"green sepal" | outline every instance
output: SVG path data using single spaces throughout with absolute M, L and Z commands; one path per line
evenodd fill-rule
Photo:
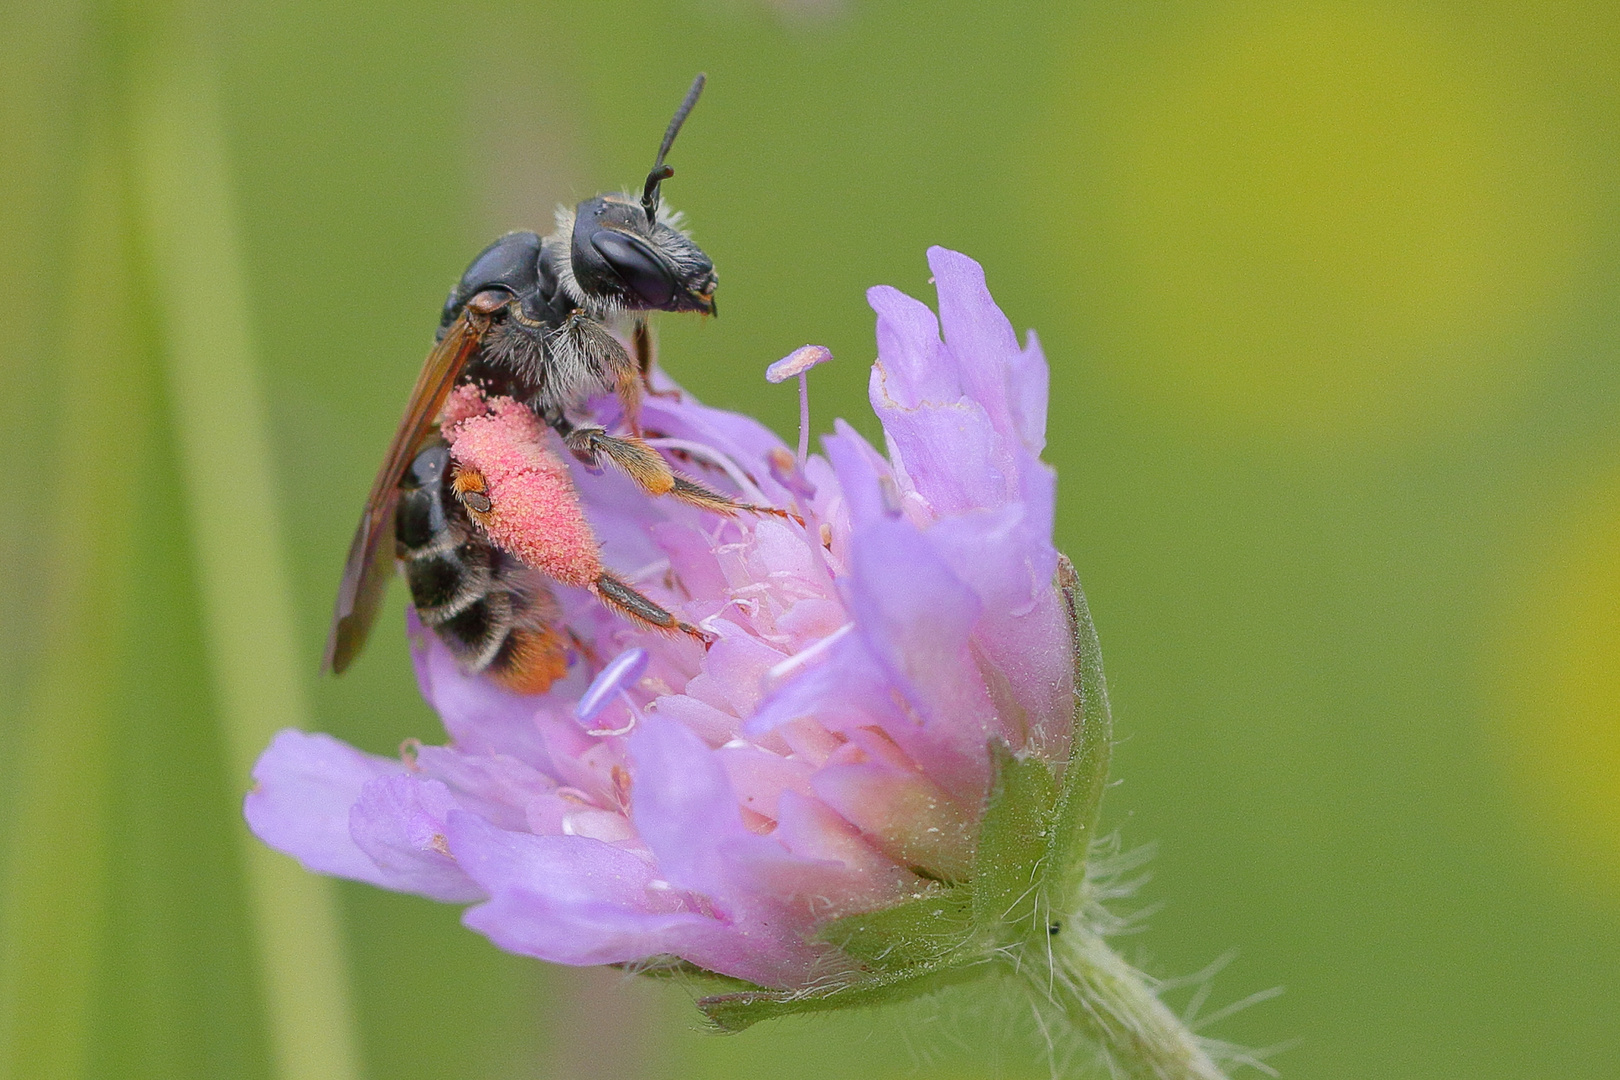
M 747 991 L 707 997 L 699 1000 L 696 1005 L 714 1027 L 723 1033 L 736 1033 L 762 1021 L 788 1016 L 856 1007 L 867 1007 L 893 1003 L 930 993 L 976 974 L 970 965 L 943 963 L 928 969 L 875 974 L 850 984 L 822 990 L 798 991 Z
M 974 897 L 971 885 L 957 885 L 883 910 L 838 919 L 823 927 L 816 939 L 834 945 L 869 969 L 888 973 L 931 968 L 968 945 L 974 934 Z
M 989 745 L 993 780 L 976 850 L 972 892 L 974 922 L 981 935 L 998 940 L 1027 926 L 1035 911 L 1054 823 L 1056 785 L 1048 765 L 1037 758 L 1017 758 L 1006 745 L 997 739 Z
M 1044 891 L 1048 908 L 1059 911 L 1072 911 L 1080 901 L 1084 887 L 1086 859 L 1097 830 L 1101 800 L 1107 785 L 1112 745 L 1112 722 L 1098 636 L 1072 562 L 1060 553 L 1056 582 L 1065 604 L 1074 652 L 1074 713 L 1070 759 L 1063 772 L 1055 813 L 1054 826 L 1049 835 Z
M 608 965 L 634 975 L 695 985 L 705 985 L 711 989 L 732 992 L 756 991 L 764 989 L 752 982 L 708 970 L 681 958 L 665 954 L 643 960 Z

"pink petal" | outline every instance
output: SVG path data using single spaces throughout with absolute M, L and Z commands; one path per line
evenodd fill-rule
M 717 937 L 722 928 L 706 917 L 681 910 L 681 900 L 671 892 L 653 889 L 654 873 L 641 858 L 599 841 L 579 836 L 539 836 L 496 829 L 473 814 L 452 813 L 449 823 L 449 846 L 469 875 L 489 894 L 491 900 L 465 911 L 462 921 L 506 950 L 564 964 L 584 965 L 628 962 L 658 954 L 684 951 Z
M 926 305 L 889 286 L 880 285 L 867 290 L 868 302 L 877 315 L 876 332 L 879 362 L 888 374 L 890 395 L 903 407 L 913 408 L 925 401 L 947 403 L 957 401 L 964 394 L 954 358 L 947 352 L 940 338 L 938 319 Z
M 254 787 L 244 799 L 244 815 L 253 833 L 271 847 L 296 857 L 307 869 L 389 887 L 392 880 L 356 845 L 349 831 L 350 808 L 358 801 L 366 784 L 378 778 L 404 774 L 405 768 L 400 762 L 365 754 L 328 735 L 287 729 L 278 733 L 253 768 Z
M 415 750 L 416 770 L 421 777 L 440 781 L 449 789 L 459 807 L 476 812 L 502 828 L 522 828 L 526 821 L 526 807 L 534 798 L 556 790 L 556 781 L 515 758 L 503 755 L 484 756 L 465 754 L 452 747 L 421 746 Z
M 504 753 L 546 772 L 551 765 L 534 721 L 543 699 L 518 695 L 485 678 L 464 674 L 440 638 L 423 628 L 412 611 L 408 611 L 413 665 L 422 695 L 439 716 L 454 742 L 465 752 L 490 756 Z M 566 692 L 562 686 L 554 687 L 553 695 Z
M 444 817 L 457 807 L 447 788 L 441 782 L 402 775 L 380 777 L 368 783 L 349 813 L 349 827 L 355 843 L 375 863 L 389 888 L 448 902 L 464 902 L 484 898 L 484 891 L 464 874 L 449 853 Z
M 1012 359 L 1021 353 L 1011 324 L 993 300 L 986 285 L 982 266 L 961 253 L 935 246 L 927 252 L 939 299 L 940 319 L 947 348 L 956 360 L 964 392 L 982 405 L 998 431 L 1010 439 L 1018 438 L 1008 397 L 1009 369 Z

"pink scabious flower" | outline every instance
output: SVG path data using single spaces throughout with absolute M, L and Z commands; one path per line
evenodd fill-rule
M 581 645 L 570 674 L 541 696 L 519 696 L 460 670 L 446 647 L 411 618 L 416 677 L 451 738 L 448 746 L 407 745 L 400 759 L 370 756 L 325 735 L 283 730 L 258 761 L 245 815 L 256 835 L 313 870 L 469 906 L 463 921 L 505 949 L 563 964 L 672 966 L 740 980 L 708 1010 L 722 1026 L 743 1027 L 773 1008 L 916 983 L 1030 940 L 1048 956 L 1066 917 L 1082 908 L 1083 863 L 1108 754 L 1100 675 L 1086 676 L 1090 622 L 1052 538 L 1055 474 L 1042 460 L 1049 371 L 1033 332 L 1022 346 L 971 258 L 938 247 L 928 251 L 940 312 L 885 285 L 867 292 L 878 321 L 869 395 L 885 436 L 882 453 L 842 420 L 813 457 L 795 453 L 757 421 L 676 395 L 649 397 L 641 413 L 650 441 L 683 468 L 747 501 L 793 510 L 798 519 L 746 514 L 728 518 L 639 492 L 625 477 L 569 466 L 606 564 L 713 640 L 655 634 L 613 616 L 581 589 L 558 588 L 565 623 Z M 773 365 L 773 381 L 801 373 L 830 354 L 814 346 Z M 597 416 L 612 425 L 614 404 L 604 398 Z

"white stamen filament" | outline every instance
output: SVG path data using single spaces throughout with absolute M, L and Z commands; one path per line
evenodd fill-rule
M 808 398 L 808 371 L 803 371 L 798 374 L 800 405 L 800 424 L 798 446 L 798 462 L 801 469 L 805 467 L 808 458 L 810 418 Z
M 855 625 L 851 622 L 843 625 L 825 637 L 767 670 L 765 677 L 767 685 L 774 685 L 803 668 L 818 658 L 840 639 L 853 631 Z

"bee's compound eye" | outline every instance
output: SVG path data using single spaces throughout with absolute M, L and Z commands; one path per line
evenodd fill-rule
M 590 240 L 591 245 L 629 289 L 650 309 L 664 309 L 671 306 L 676 292 L 676 285 L 671 275 L 662 262 L 645 244 L 630 236 L 613 230 L 599 229 L 592 234 Z
M 461 494 L 462 499 L 469 509 L 482 514 L 488 514 L 492 509 L 492 502 L 485 493 L 476 491 L 468 491 Z

